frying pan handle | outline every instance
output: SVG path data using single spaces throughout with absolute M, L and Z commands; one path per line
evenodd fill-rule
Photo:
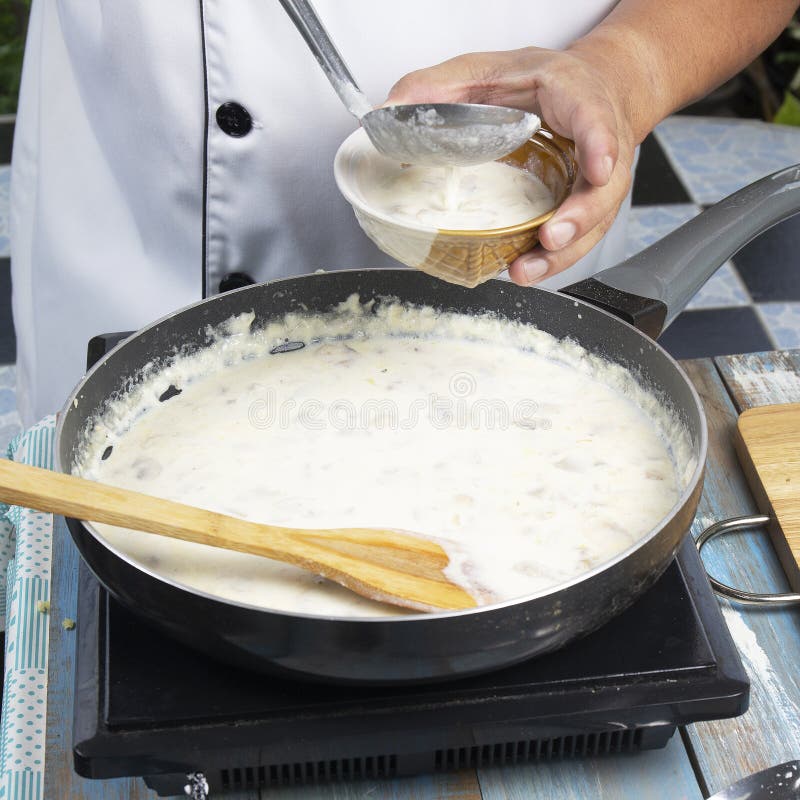
M 564 288 L 561 292 L 584 300 L 614 313 L 655 338 L 673 321 L 699 289 L 724 262 L 750 241 L 774 225 L 800 211 L 800 164 L 774 173 L 743 188 L 698 215 L 659 241 L 618 265 L 602 271 L 591 278 Z

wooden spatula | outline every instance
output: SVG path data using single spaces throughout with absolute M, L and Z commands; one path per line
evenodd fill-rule
M 357 528 L 323 529 L 295 529 L 255 523 L 76 477 L 0 459 L 0 501 L 84 520 L 123 527 L 183 540 L 262 556 L 291 564 L 324 576 L 368 598 L 416 610 L 451 610 L 475 607 L 477 602 L 467 591 L 445 578 L 442 570 L 450 563 L 447 553 L 436 543 L 408 533 L 387 529 Z

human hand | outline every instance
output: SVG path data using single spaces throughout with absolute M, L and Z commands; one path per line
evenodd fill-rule
M 608 230 L 629 190 L 635 145 L 639 143 L 618 74 L 605 63 L 578 47 L 563 52 L 531 47 L 514 51 L 467 54 L 405 76 L 392 89 L 386 103 L 460 102 L 493 104 L 533 111 L 556 133 L 574 140 L 580 173 L 573 191 L 550 220 L 540 228 L 540 245 L 516 259 L 509 267 L 509 277 L 519 285 L 531 285 L 565 270 L 588 252 Z

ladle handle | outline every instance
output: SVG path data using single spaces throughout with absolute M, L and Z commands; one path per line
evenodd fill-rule
M 328 34 L 311 3 L 306 0 L 279 0 L 282 6 L 314 55 L 346 108 L 359 119 L 373 108 L 356 83 L 341 55 Z
M 612 311 L 655 338 L 669 325 L 701 287 L 722 264 L 750 241 L 774 225 L 800 211 L 800 165 L 794 165 L 763 178 L 728 196 L 643 251 L 589 279 L 567 287 L 561 291 Z

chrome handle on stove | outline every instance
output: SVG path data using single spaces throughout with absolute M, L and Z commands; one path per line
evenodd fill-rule
M 800 603 L 800 593 L 757 593 L 741 590 L 723 583 L 713 577 L 706 571 L 710 584 L 716 593 L 729 599 L 738 602 L 753 605 L 784 605 Z M 699 554 L 705 544 L 715 537 L 754 526 L 761 527 L 769 523 L 772 518 L 765 515 L 753 515 L 730 518 L 713 524 L 705 529 L 694 541 Z

